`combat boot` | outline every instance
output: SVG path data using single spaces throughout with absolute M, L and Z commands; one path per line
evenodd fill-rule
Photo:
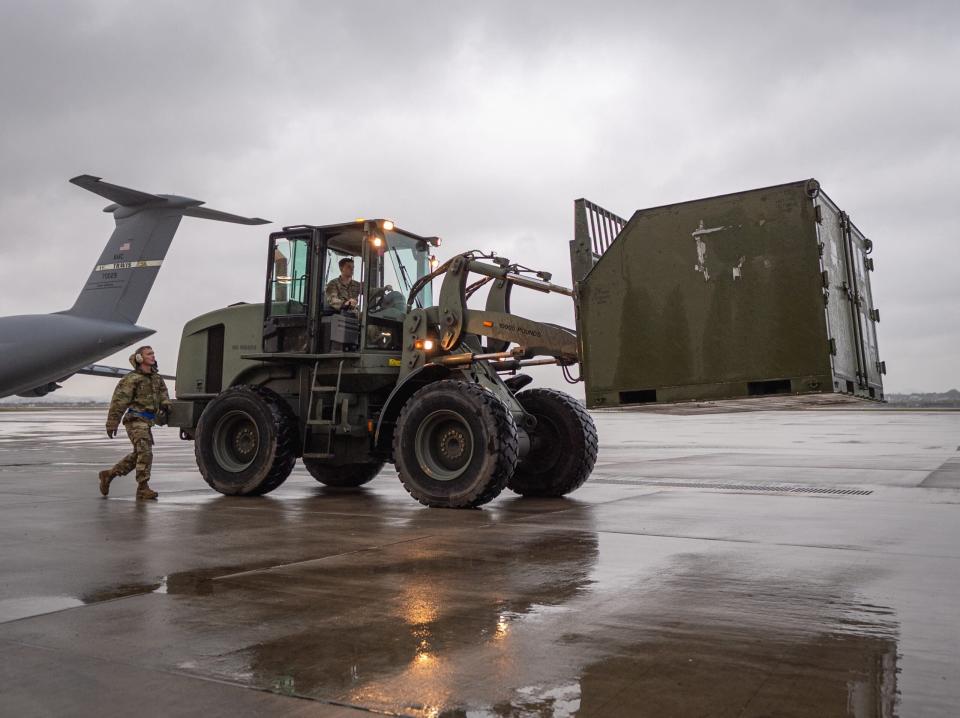
M 108 469 L 109 470 L 103 470 L 99 472 L 99 486 L 100 492 L 103 496 L 107 496 L 109 492 L 109 487 L 115 475 L 112 470 Z
M 139 483 L 136 493 L 136 500 L 149 500 L 156 499 L 160 495 L 151 489 L 150 488 L 147 482 Z

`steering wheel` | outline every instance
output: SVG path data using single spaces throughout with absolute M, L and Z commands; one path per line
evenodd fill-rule
M 373 290 L 370 294 L 368 300 L 368 311 L 380 311 L 382 308 L 383 299 L 388 291 L 392 291 L 392 285 L 386 285 L 384 286 Z

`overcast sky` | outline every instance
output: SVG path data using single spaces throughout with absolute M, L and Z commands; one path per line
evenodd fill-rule
M 955 2 L 360 2 L 0 2 L 0 315 L 48 312 L 70 307 L 114 226 L 103 200 L 65 182 L 83 172 L 145 191 L 195 196 L 216 209 L 269 218 L 280 224 L 326 223 L 383 215 L 418 233 L 444 237 L 441 257 L 474 247 L 489 248 L 570 281 L 566 242 L 572 237 L 572 201 L 583 195 L 626 217 L 635 209 L 814 177 L 875 243 L 874 295 L 883 317 L 879 329 L 881 357 L 888 362 L 887 391 L 944 390 L 958 385 L 960 253 L 956 216 L 960 193 L 960 6 Z M 186 218 L 138 323 L 158 330 L 152 340 L 165 371 L 174 372 L 181 325 L 192 316 L 236 301 L 262 298 L 267 228 L 234 226 Z M 519 307 L 530 316 L 570 321 L 563 298 L 537 296 Z M 107 396 L 113 381 L 75 376 L 57 396 Z

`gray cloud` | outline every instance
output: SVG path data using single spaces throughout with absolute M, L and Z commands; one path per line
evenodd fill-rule
M 486 246 L 568 278 L 566 243 L 572 234 L 572 200 L 584 195 L 623 215 L 644 207 L 815 176 L 876 243 L 875 293 L 883 314 L 880 351 L 889 364 L 888 390 L 943 389 L 953 385 L 960 337 L 949 321 L 960 298 L 955 268 L 960 257 L 952 213 L 958 181 L 960 91 L 954 77 L 960 54 L 954 35 L 959 13 L 953 3 L 600 3 L 536 2 L 181 3 L 89 2 L 0 6 L 0 221 L 0 313 L 54 311 L 70 305 L 112 226 L 100 200 L 64 182 L 83 171 L 145 190 L 194 195 L 223 210 L 262 215 L 284 223 L 328 223 L 360 216 L 390 216 L 415 231 L 445 237 L 444 253 Z M 159 331 L 153 342 L 172 370 L 181 326 L 190 316 L 241 299 L 256 301 L 262 289 L 265 231 L 185 220 L 140 322 Z M 534 295 L 519 305 L 526 312 L 566 322 L 572 314 L 562 300 Z M 77 377 L 62 392 L 85 396 L 110 391 L 101 380 Z

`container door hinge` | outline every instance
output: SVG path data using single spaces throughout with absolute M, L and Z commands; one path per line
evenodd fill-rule
M 830 354 L 835 356 L 838 352 L 836 338 L 829 338 L 829 346 Z
M 815 220 L 818 224 L 822 223 L 823 219 L 822 211 L 822 207 L 818 204 L 814 206 Z
M 823 288 L 830 288 L 829 274 L 827 270 L 825 270 L 821 273 Z
M 876 368 L 881 375 L 886 375 L 887 371 L 886 366 L 886 361 L 878 361 L 876 364 Z
M 874 309 L 869 310 L 869 318 L 876 323 L 879 323 L 880 319 L 880 314 L 879 309 Z
M 830 296 L 829 292 L 825 291 L 823 293 L 823 301 L 825 306 L 829 305 L 830 297 Z
M 818 245 L 818 256 L 822 258 L 824 255 L 825 245 L 823 242 L 819 242 Z
M 864 261 L 865 266 L 868 271 L 874 271 L 874 259 L 867 257 Z

